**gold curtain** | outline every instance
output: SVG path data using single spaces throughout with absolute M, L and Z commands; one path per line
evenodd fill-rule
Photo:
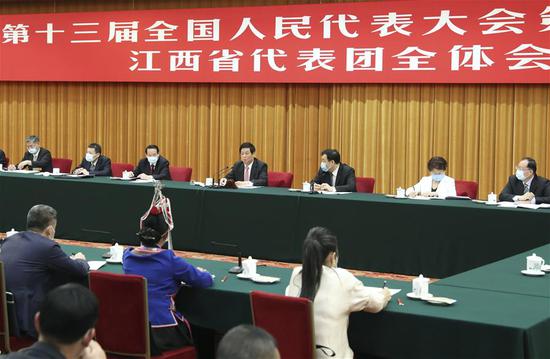
M 432 155 L 445 156 L 449 162 L 449 174 L 455 178 L 479 181 L 481 198 L 491 191 L 500 191 L 519 158 L 528 154 L 538 160 L 540 175 L 550 176 L 550 85 L 328 84 L 218 84 L 36 83 L 0 83 L 0 145 L 14 163 L 19 160 L 24 150 L 24 136 L 31 134 L 41 135 L 43 145 L 53 151 L 54 157 L 71 158 L 75 164 L 80 161 L 88 143 L 97 142 L 103 145 L 105 153 L 115 162 L 136 163 L 148 143 L 156 143 L 173 166 L 189 166 L 193 168 L 193 178 L 202 180 L 238 158 L 238 145 L 245 140 L 256 144 L 258 157 L 266 161 L 273 171 L 291 171 L 295 174 L 294 187 L 313 177 L 318 167 L 320 150 L 330 147 L 340 149 L 343 161 L 355 167 L 358 176 L 376 177 L 376 192 L 393 192 L 396 187 L 411 185 L 426 173 L 426 163 Z M 295 3 L 320 3 L 304 0 L 175 1 L 171 0 L 99 1 L 77 0 L 53 1 L 0 1 L 0 13 L 15 13 L 124 10 L 133 9 L 275 5 Z

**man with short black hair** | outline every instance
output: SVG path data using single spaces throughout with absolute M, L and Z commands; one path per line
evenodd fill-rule
M 17 169 L 21 170 L 27 169 L 30 170 L 38 170 L 42 172 L 52 172 L 53 168 L 51 155 L 50 151 L 40 146 L 40 141 L 39 137 L 35 135 L 25 137 L 27 150 L 24 155 L 21 161 L 17 166 L 11 164 L 8 169 L 13 170 Z
M 96 143 L 89 144 L 85 155 L 80 164 L 73 172 L 74 174 L 81 175 L 108 176 L 112 176 L 111 165 L 111 160 L 107 157 L 102 154 L 102 149 L 100 145 Z
M 537 175 L 537 165 L 535 159 L 528 157 L 523 157 L 517 165 L 515 175 L 510 176 L 506 185 L 499 196 L 500 201 L 505 201 L 514 202 L 535 204 L 550 203 L 550 181 L 543 177 Z
M 134 171 L 130 173 L 130 177 L 136 177 L 140 179 L 170 180 L 171 178 L 169 168 L 169 162 L 167 159 L 160 155 L 160 151 L 158 145 L 151 144 L 146 147 L 145 152 L 146 158 L 141 159 Z
M 280 359 L 280 354 L 278 350 L 276 341 L 270 334 L 263 329 L 249 325 L 239 325 L 226 333 L 220 342 L 217 351 L 216 359 Z
M 339 192 L 356 192 L 356 178 L 354 169 L 346 164 L 341 162 L 340 155 L 338 151 L 334 149 L 326 149 L 321 152 L 321 162 L 319 171 L 313 181 L 315 183 L 314 188 L 316 191 Z
M 61 284 L 74 281 L 78 282 L 85 281 L 89 270 L 89 266 L 82 253 L 78 253 L 69 258 L 54 240 L 57 221 L 57 212 L 52 207 L 40 204 L 32 207 L 29 211 L 27 217 L 27 231 L 12 235 L 0 243 L 0 261 L 4 262 L 7 291 L 14 293 L 17 322 L 19 332 L 12 335 L 23 335 L 36 337 L 33 318 L 45 296 L 52 289 Z
M 225 177 L 229 180 L 233 180 L 238 187 L 251 186 L 267 186 L 268 182 L 268 165 L 255 157 L 256 148 L 251 142 L 245 142 L 240 145 L 239 150 L 241 159 L 232 166 L 231 170 Z
M 35 327 L 40 339 L 30 347 L 1 357 L 11 359 L 104 359 L 106 355 L 98 343 L 93 340 L 95 333 L 94 327 L 97 321 L 99 311 L 97 298 L 89 289 L 77 284 L 66 284 L 50 291 L 40 306 L 40 310 L 36 314 L 34 318 Z

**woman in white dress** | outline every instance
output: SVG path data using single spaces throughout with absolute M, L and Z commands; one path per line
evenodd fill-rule
M 364 311 L 376 313 L 385 308 L 391 298 L 388 288 L 380 289 L 372 289 L 366 287 L 348 271 L 337 267 L 338 255 L 337 238 L 326 229 L 321 227 L 314 227 L 308 233 L 303 245 L 303 265 L 294 269 L 286 292 L 286 296 L 303 297 L 312 300 L 313 304 L 315 338 L 317 347 L 316 358 L 353 358 L 353 352 L 349 346 L 347 334 L 350 313 L 356 311 Z
M 425 176 L 416 184 L 406 190 L 406 196 L 413 198 L 417 196 L 428 197 L 439 197 L 444 198 L 450 196 L 456 196 L 455 180 L 453 178 L 446 176 L 447 162 L 443 157 L 432 157 L 428 163 L 428 169 L 430 173 L 430 176 Z

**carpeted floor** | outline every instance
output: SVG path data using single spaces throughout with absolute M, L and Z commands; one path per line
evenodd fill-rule
M 237 259 L 233 257 L 202 253 L 183 251 L 175 251 L 176 254 L 184 258 L 204 259 L 236 263 Z M 405 275 L 389 273 L 383 273 L 366 271 L 350 270 L 355 276 L 364 276 L 395 280 L 410 281 L 415 277 Z M 59 239 L 56 241 L 61 244 L 99 248 L 107 248 L 111 245 L 101 243 L 66 240 Z M 264 264 L 270 266 L 284 268 L 292 268 L 300 264 L 297 263 L 292 263 L 280 262 L 263 260 L 256 258 L 259 260 L 258 264 Z M 4 233 L 0 233 L 0 240 L 6 235 Z

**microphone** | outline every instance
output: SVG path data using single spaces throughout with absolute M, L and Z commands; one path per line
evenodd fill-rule
M 216 173 L 216 177 L 217 177 L 223 174 L 224 172 L 229 171 L 234 168 L 233 167 L 232 165 L 227 165 L 229 166 L 226 166 L 220 170 Z
M 222 247 L 226 247 L 235 248 L 237 249 L 238 261 L 238 265 L 231 268 L 230 268 L 228 272 L 234 274 L 238 274 L 243 272 L 242 263 L 242 253 L 238 244 L 227 243 L 212 241 L 210 243 L 215 246 Z

